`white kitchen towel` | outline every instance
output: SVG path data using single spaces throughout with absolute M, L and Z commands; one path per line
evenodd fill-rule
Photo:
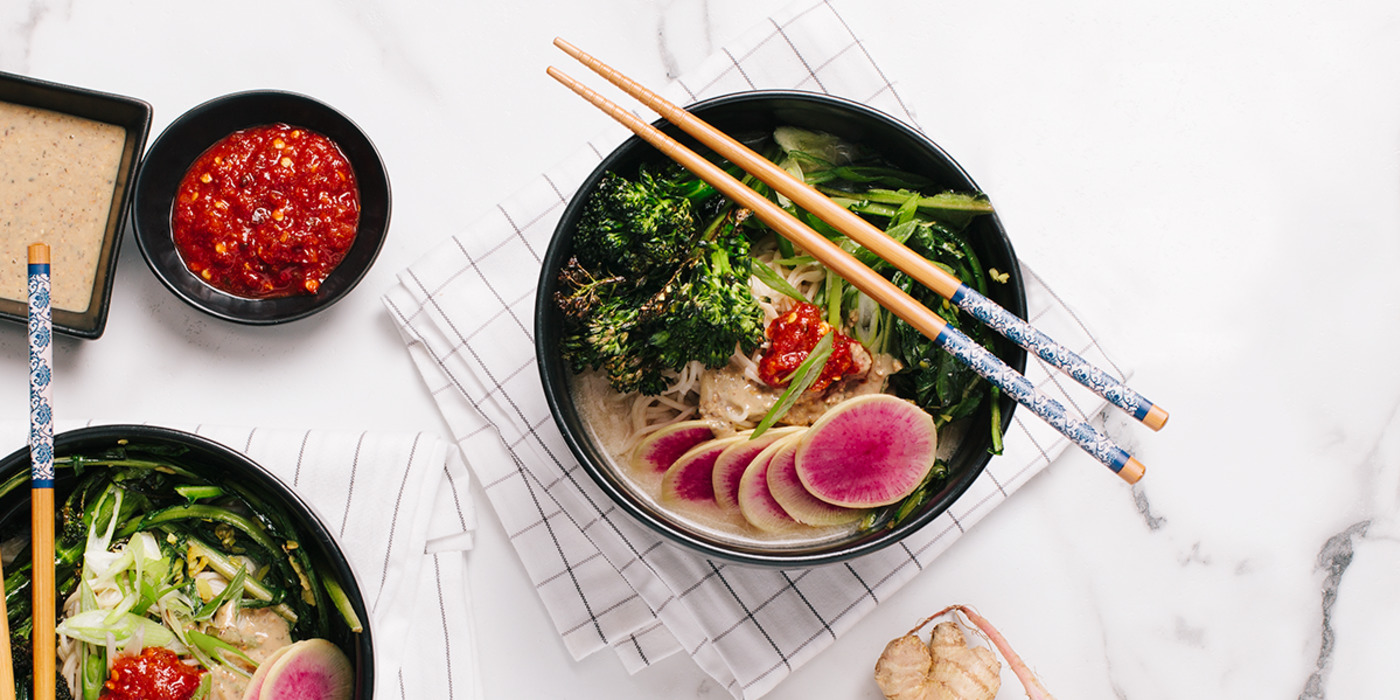
M 534 357 L 532 316 L 542 256 L 559 216 L 580 182 L 628 133 L 618 126 L 605 133 L 402 272 L 384 300 L 424 378 L 525 567 L 566 646 L 577 659 L 611 647 L 633 672 L 677 651 L 687 654 L 736 697 L 757 698 L 812 658 L 946 550 L 963 533 L 1063 451 L 1069 442 L 1026 411 L 1018 411 L 1004 451 L 948 512 L 895 547 L 845 563 L 806 570 L 761 570 L 709 560 L 665 542 L 618 509 L 580 469 L 550 416 Z M 844 96 L 914 123 L 894 88 L 833 8 L 825 2 L 807 3 L 777 16 L 660 92 L 678 104 L 755 88 L 795 88 Z M 1029 268 L 1024 266 L 1031 322 L 1086 358 L 1123 379 L 1128 373 L 1108 360 L 1094 337 Z M 1026 376 L 1081 418 L 1093 419 L 1105 402 L 1032 359 Z
M 310 505 L 337 540 L 354 570 L 369 613 L 375 648 L 375 696 L 376 700 L 436 698 L 471 700 L 482 698 L 465 563 L 475 523 L 469 473 L 453 445 L 427 433 L 407 434 L 165 424 L 170 428 L 194 433 L 246 455 L 280 479 Z M 5 425 L 5 444 L 24 445 L 27 438 L 24 425 Z M 58 432 L 91 425 L 108 425 L 114 421 L 59 421 Z M 452 547 L 431 546 L 446 541 Z

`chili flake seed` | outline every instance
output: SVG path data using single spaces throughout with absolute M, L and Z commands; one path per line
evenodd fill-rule
M 288 168 L 292 167 L 293 163 L 292 159 L 288 157 L 283 157 L 279 163 L 284 167 L 288 167 Z
M 212 181 L 211 175 L 207 173 L 200 176 L 200 182 L 204 183 L 208 183 Z

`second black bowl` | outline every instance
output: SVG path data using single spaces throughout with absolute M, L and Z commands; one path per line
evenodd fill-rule
M 542 382 L 555 420 L 578 462 L 615 503 L 646 526 L 677 543 L 702 554 L 745 564 L 788 568 L 818 565 L 844 560 L 884 548 L 916 531 L 947 510 L 981 473 L 991 458 L 989 431 L 969 430 L 948 461 L 949 475 L 938 492 L 895 527 L 870 529 L 842 539 L 803 546 L 774 547 L 737 545 L 691 527 L 637 493 L 595 441 L 573 401 L 570 370 L 558 350 L 565 321 L 554 300 L 559 271 L 574 253 L 572 239 L 587 198 L 608 170 L 632 177 L 642 163 L 663 163 L 666 157 L 641 139 L 632 137 L 606 157 L 584 182 L 566 208 L 546 252 L 538 285 L 535 313 L 536 351 Z M 878 111 L 850 101 L 814 93 L 758 91 L 717 98 L 691 106 L 687 109 L 740 141 L 754 145 L 770 137 L 776 127 L 786 125 L 827 132 L 874 151 L 893 166 L 928 177 L 940 188 L 961 191 L 981 191 L 968 174 L 942 149 L 917 130 Z M 1014 251 L 996 215 L 976 217 L 965 232 L 984 266 L 1007 272 L 1008 280 L 988 293 L 991 298 L 1018 316 L 1026 317 L 1025 293 Z M 996 354 L 1018 371 L 1024 370 L 1027 354 L 1017 346 L 1001 342 Z M 710 152 L 668 124 L 659 121 L 656 125 L 697 152 Z M 1003 396 L 1000 408 L 1003 428 L 1009 425 L 1015 402 Z M 985 404 L 970 420 L 982 425 L 991 424 L 990 407 Z
M 226 95 L 201 104 L 179 117 L 155 140 L 141 166 L 134 193 L 134 228 L 138 246 L 153 272 L 171 292 L 194 307 L 219 318 L 252 325 L 267 325 L 297 320 L 322 310 L 344 297 L 358 284 L 377 258 L 388 230 L 391 205 L 390 183 L 383 162 L 369 137 L 345 115 L 316 99 L 290 92 L 259 90 Z M 214 288 L 189 271 L 174 242 L 170 225 L 174 200 L 184 174 L 200 155 L 235 130 L 279 122 L 310 129 L 334 140 L 351 164 L 358 184 L 361 210 L 355 242 L 338 265 L 313 294 L 261 299 L 238 297 Z
M 276 477 L 243 454 L 211 440 L 182 431 L 146 425 L 102 425 L 58 433 L 54 439 L 55 456 L 96 455 L 119 447 L 134 458 L 147 458 L 174 464 L 235 493 L 247 503 L 259 503 L 285 514 L 298 537 L 296 544 L 307 551 L 313 566 L 325 576 L 334 577 L 364 627 L 360 632 L 354 632 L 332 612 L 329 639 L 344 651 L 353 665 L 355 687 L 352 700 L 370 700 L 374 687 L 374 650 L 369 613 L 350 564 L 333 535 L 324 525 L 314 509 Z M 22 480 L 17 488 L 0 495 L 0 531 L 7 534 L 28 529 L 30 523 L 28 478 L 31 466 L 28 448 L 19 449 L 0 460 L 0 484 L 9 484 L 12 479 Z M 55 502 L 61 504 L 72 488 L 75 478 L 72 470 L 65 469 L 55 475 Z

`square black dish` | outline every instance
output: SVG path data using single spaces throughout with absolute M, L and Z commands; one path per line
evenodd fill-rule
M 271 325 L 300 319 L 323 310 L 345 296 L 358 284 L 376 259 L 388 230 L 390 214 L 390 186 L 385 166 L 369 137 L 345 115 L 318 100 L 295 93 L 272 90 L 256 90 L 225 95 L 196 106 L 179 117 L 154 140 L 137 177 L 133 215 L 136 242 L 153 272 L 172 293 L 193 307 L 222 319 L 252 325 Z M 308 129 L 328 138 L 340 149 L 355 173 L 360 211 L 354 241 L 342 260 L 321 283 L 315 293 L 267 298 L 246 298 L 218 289 L 190 271 L 173 237 L 172 218 L 176 195 L 187 170 L 212 146 L 238 130 L 280 123 Z
M 5 135 L 11 154 L 22 150 L 20 139 L 83 124 L 100 129 L 107 128 L 113 162 L 104 165 L 112 179 L 93 183 L 87 217 L 91 231 L 66 230 L 68 222 L 40 213 L 44 221 L 53 224 L 55 231 L 9 230 L 10 226 L 26 227 L 8 214 L 4 234 L 19 251 L 32 242 L 47 242 L 53 251 L 54 331 L 90 340 L 100 337 L 105 329 L 120 244 L 131 198 L 130 194 L 152 119 L 152 107 L 142 100 L 0 72 L 0 107 L 16 119 L 50 119 L 50 128 L 28 133 L 29 122 L 12 124 L 17 129 Z M 69 154 L 82 137 L 63 132 L 64 145 L 53 152 L 44 147 L 34 160 L 0 168 L 0 173 L 11 187 L 0 190 L 24 201 L 6 203 L 27 210 L 72 184 L 67 155 L 56 158 L 51 153 Z M 22 295 L 10 292 L 0 295 L 0 318 L 24 323 L 27 317 L 27 305 Z M 6 259 L 6 284 L 25 275 L 25 259 Z M 58 245 L 52 235 L 79 235 L 90 240 L 79 249 Z M 60 296 L 59 286 L 72 273 L 73 292 Z

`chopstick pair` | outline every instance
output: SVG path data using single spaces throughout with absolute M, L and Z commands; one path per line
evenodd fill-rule
M 1061 404 L 1040 394 L 1022 375 L 832 242 L 806 226 L 781 207 L 746 186 L 720 168 L 641 119 L 551 65 L 546 72 L 737 203 L 753 211 L 758 218 L 835 272 L 1064 434 L 1129 483 L 1137 482 L 1146 470 L 1141 463 L 1088 424 L 1069 415 Z M 1078 381 L 1155 429 L 1160 429 L 1167 419 L 1167 413 L 1019 319 L 887 236 L 878 229 L 695 116 L 669 102 L 558 37 L 554 44 L 735 164 L 942 295 L 1009 338 L 1067 372 Z
M 566 53 L 654 110 L 684 131 L 808 211 L 906 273 L 1013 342 L 1067 373 L 1074 379 L 1154 430 L 1160 430 L 1168 420 L 1167 412 L 1018 317 L 889 236 L 872 224 L 709 124 L 560 38 L 553 43 Z

